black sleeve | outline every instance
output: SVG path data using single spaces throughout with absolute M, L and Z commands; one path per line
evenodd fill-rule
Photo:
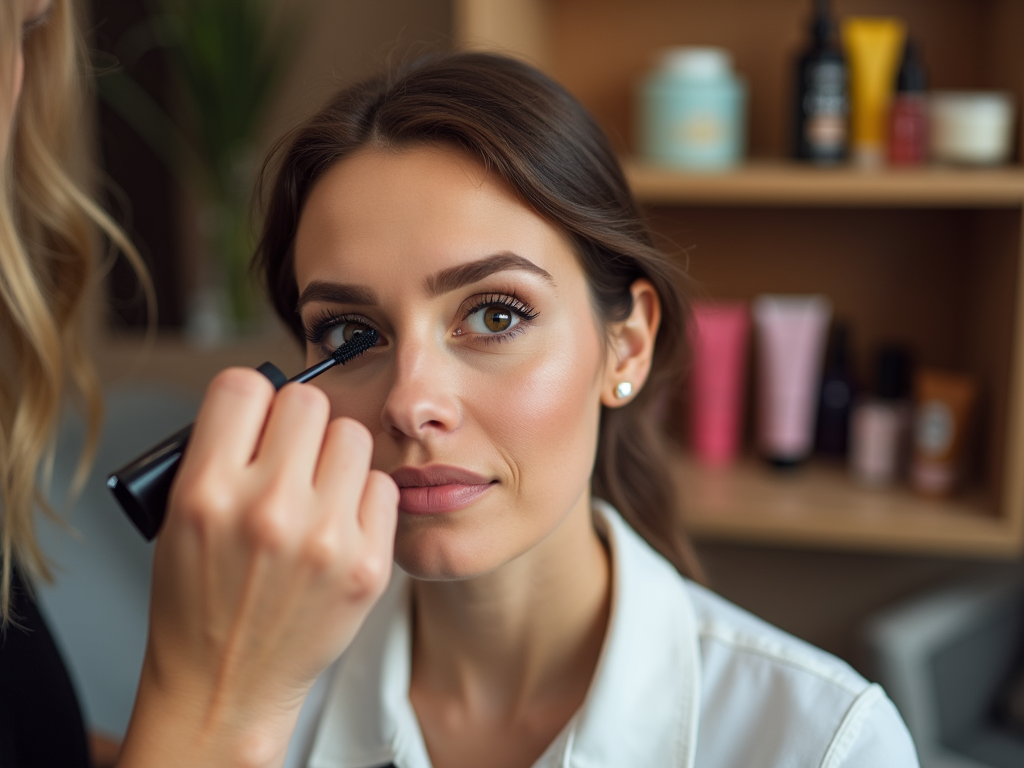
M 52 637 L 32 597 L 15 570 L 11 597 L 12 621 L 0 637 L 0 767 L 9 768 L 91 768 L 84 724 L 72 683 Z

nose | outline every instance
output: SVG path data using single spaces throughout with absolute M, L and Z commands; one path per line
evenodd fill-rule
M 430 342 L 408 341 L 399 343 L 395 355 L 394 378 L 381 412 L 381 420 L 384 430 L 396 437 L 405 437 L 419 440 L 453 431 L 458 427 L 461 419 L 461 411 L 452 383 L 452 360 L 441 350 L 433 349 Z

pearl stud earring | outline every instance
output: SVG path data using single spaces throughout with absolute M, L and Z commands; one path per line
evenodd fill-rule
M 615 389 L 616 398 L 623 399 L 629 397 L 632 393 L 632 386 L 630 382 L 620 382 Z

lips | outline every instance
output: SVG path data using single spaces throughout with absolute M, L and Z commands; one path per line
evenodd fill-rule
M 390 473 L 400 491 L 399 511 L 413 514 L 438 514 L 462 509 L 475 501 L 490 490 L 496 483 L 476 473 L 461 468 L 441 465 L 434 465 L 426 467 L 403 467 Z

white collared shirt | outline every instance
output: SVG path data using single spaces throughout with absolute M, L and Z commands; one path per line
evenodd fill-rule
M 595 518 L 611 552 L 613 583 L 611 619 L 594 679 L 583 705 L 535 764 L 534 768 L 913 768 L 919 765 L 907 728 L 880 687 L 869 683 L 843 662 L 767 624 L 711 592 L 684 579 L 607 504 L 595 502 Z M 397 569 L 391 584 L 350 647 L 321 680 L 308 699 L 289 751 L 288 768 L 375 768 L 393 763 L 398 768 L 432 768 L 409 694 L 411 647 L 410 578 Z

